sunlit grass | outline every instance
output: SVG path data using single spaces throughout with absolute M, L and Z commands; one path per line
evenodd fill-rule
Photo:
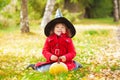
M 106 25 L 119 25 L 120 24 L 120 20 L 119 22 L 114 22 L 114 19 L 112 18 L 97 18 L 93 19 L 84 19 L 78 20 L 74 23 L 79 24 L 83 24 L 88 25 L 93 24 Z
M 41 53 L 44 43 L 46 38 L 44 34 L 43 35 L 43 30 L 38 27 L 34 26 L 31 27 L 31 32 L 27 34 L 21 34 L 21 31 L 20 33 L 19 28 L 13 29 L 7 30 L 9 31 L 4 31 L 4 30 L 0 32 L 0 76 L 0 80 L 81 80 L 88 80 L 92 79 L 95 80 L 99 80 L 103 79 L 103 80 L 112 78 L 116 79 L 116 80 L 120 78 L 119 73 L 120 75 L 120 71 L 118 70 L 120 66 L 118 65 L 120 64 L 119 55 L 118 51 L 120 51 L 120 47 L 119 49 L 120 44 L 117 42 L 116 33 L 112 30 L 103 29 L 97 30 L 89 29 L 91 30 L 78 30 L 77 28 L 77 33 L 73 40 L 77 54 L 77 55 L 74 60 L 75 60 L 82 64 L 83 66 L 84 67 L 76 71 L 71 71 L 67 73 L 60 74 L 56 76 L 52 75 L 47 72 L 46 73 L 42 73 L 35 71 L 31 69 L 25 70 L 26 66 L 31 63 L 36 63 L 40 61 L 45 61 Z

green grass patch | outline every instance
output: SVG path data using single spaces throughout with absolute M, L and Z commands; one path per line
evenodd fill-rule
M 75 24 L 83 24 L 87 25 L 92 24 L 96 24 L 101 25 L 99 24 L 104 25 L 119 25 L 120 23 L 120 22 L 115 22 L 114 23 L 113 18 L 96 18 L 94 19 L 82 19 L 75 22 Z

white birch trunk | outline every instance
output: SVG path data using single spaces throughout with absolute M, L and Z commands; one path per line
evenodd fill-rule
M 113 0 L 114 8 L 114 21 L 117 22 L 119 21 L 119 17 L 118 6 L 118 1 L 117 0 Z
M 47 2 L 44 14 L 43 18 L 41 22 L 41 27 L 43 27 L 44 28 L 46 24 L 50 21 L 53 9 L 54 9 L 55 1 L 57 0 L 47 0 Z
M 119 15 L 119 20 L 120 18 L 120 0 L 118 0 L 118 9 L 119 7 L 118 11 Z

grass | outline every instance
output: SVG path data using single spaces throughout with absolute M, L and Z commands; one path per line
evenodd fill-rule
M 91 24 L 95 24 L 104 25 L 102 24 L 107 25 L 119 25 L 120 24 L 120 20 L 119 22 L 115 22 L 114 23 L 113 18 L 96 18 L 94 19 L 83 19 L 79 20 L 75 19 L 78 20 L 74 23 L 77 24 L 83 24 L 87 25 Z
M 62 73 L 56 76 L 49 74 L 49 72 L 42 73 L 35 71 L 31 69 L 25 70 L 26 66 L 31 63 L 36 63 L 40 61 L 45 61 L 45 59 L 41 54 L 42 48 L 44 44 L 46 38 L 43 33 L 43 30 L 41 29 L 37 26 L 32 26 L 31 29 L 31 33 L 25 34 L 21 34 L 19 30 L 19 28 L 15 28 L 6 30 L 0 30 L 0 76 L 0 80 L 102 80 L 110 80 L 114 79 L 117 80 L 120 78 L 119 73 L 120 75 L 120 69 L 119 71 L 120 66 L 119 63 L 120 65 L 119 55 L 117 55 L 117 52 L 120 50 L 119 45 L 119 44 L 116 39 L 116 34 L 114 30 L 109 29 L 93 30 L 94 29 L 87 30 L 83 30 L 81 31 L 77 29 L 77 33 L 73 40 L 75 46 L 76 52 L 77 50 L 77 55 L 74 59 L 83 65 L 83 68 L 79 69 L 76 71 L 70 71 L 67 73 Z

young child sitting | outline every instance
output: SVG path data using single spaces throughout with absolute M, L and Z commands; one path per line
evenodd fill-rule
M 73 60 L 73 59 L 76 55 L 76 52 L 71 38 L 76 34 L 76 31 L 72 23 L 64 17 L 62 17 L 62 15 L 59 9 L 58 9 L 56 13 L 56 18 L 50 21 L 45 27 L 44 32 L 47 37 L 46 41 L 44 45 L 42 53 L 45 58 L 46 58 L 46 62 L 38 62 L 38 63 L 34 65 L 34 64 L 29 65 L 28 67 L 32 67 L 34 69 L 41 72 L 48 71 L 50 66 L 51 66 L 51 64 L 58 61 L 58 57 L 60 60 L 60 62 L 62 62 L 66 64 L 68 68 L 68 70 L 74 70 L 79 68 L 82 67 L 80 64 Z

